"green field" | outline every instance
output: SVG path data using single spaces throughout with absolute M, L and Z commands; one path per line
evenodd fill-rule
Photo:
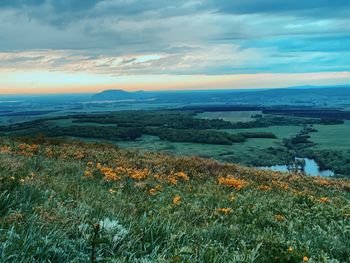
M 116 143 L 118 146 L 125 147 L 135 148 L 152 151 L 162 151 L 178 155 L 184 155 L 191 156 L 193 155 L 207 158 L 211 158 L 222 161 L 243 163 L 249 165 L 253 164 L 258 158 L 258 163 L 263 164 L 282 164 L 284 163 L 280 156 L 266 153 L 266 149 L 270 147 L 282 147 L 282 142 L 283 138 L 288 138 L 297 134 L 303 127 L 298 126 L 275 126 L 271 127 L 265 128 L 222 130 L 231 133 L 235 133 L 251 131 L 252 132 L 271 132 L 275 134 L 277 138 L 275 139 L 266 139 L 262 138 L 254 139 L 248 139 L 244 142 L 231 145 L 200 144 L 198 143 L 184 143 L 164 141 L 155 136 L 145 135 L 134 141 L 125 141 Z
M 313 141 L 318 149 L 337 150 L 350 150 L 350 121 L 346 121 L 344 125 L 317 125 L 313 126 L 319 131 L 311 134 L 311 141 Z
M 260 128 L 240 129 L 224 129 L 221 131 L 225 131 L 231 133 L 238 133 L 243 132 L 241 133 L 248 132 L 270 132 L 276 135 L 277 139 L 269 141 L 276 142 L 281 142 L 282 139 L 290 137 L 296 135 L 303 128 L 300 126 L 296 126 L 292 125 L 290 126 L 272 126 L 264 128 Z
M 196 155 L 208 157 L 215 157 L 225 153 L 235 151 L 240 153 L 249 152 L 254 148 L 259 149 L 266 149 L 264 148 L 279 146 L 282 142 L 282 138 L 288 138 L 297 134 L 303 127 L 298 126 L 271 126 L 273 127 L 246 129 L 233 129 L 221 130 L 229 133 L 252 132 L 271 132 L 275 134 L 277 138 L 275 139 L 265 139 L 261 138 L 255 139 L 249 139 L 242 143 L 236 143 L 232 145 L 215 145 L 209 144 L 187 143 L 178 143 L 160 140 L 158 137 L 152 136 L 143 136 L 139 139 L 134 141 L 118 142 L 118 146 L 126 147 L 139 148 L 147 150 L 162 150 L 181 155 Z
M 211 119 L 221 119 L 225 121 L 236 122 L 248 122 L 253 120 L 255 119 L 251 117 L 258 114 L 261 114 L 261 111 L 227 111 L 225 112 L 205 112 L 197 114 L 196 118 Z

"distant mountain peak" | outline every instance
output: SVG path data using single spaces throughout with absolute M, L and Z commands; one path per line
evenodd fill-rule
M 146 98 L 147 94 L 147 92 L 141 90 L 139 91 L 131 91 L 133 92 L 123 90 L 121 89 L 111 89 L 109 90 L 105 90 L 92 96 L 92 99 L 95 100 L 121 100 L 138 99 L 142 99 Z

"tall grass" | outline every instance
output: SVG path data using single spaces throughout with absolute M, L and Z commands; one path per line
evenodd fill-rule
M 176 157 L 159 153 L 142 153 L 130 150 L 122 150 L 108 145 L 53 141 L 25 142 L 13 139 L 2 138 L 0 144 L 0 262 L 304 262 L 350 262 L 350 181 L 344 180 L 304 177 L 300 175 L 255 170 L 231 164 L 221 164 L 217 162 L 193 157 Z

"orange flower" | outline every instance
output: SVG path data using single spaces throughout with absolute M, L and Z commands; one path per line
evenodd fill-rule
M 163 178 L 163 176 L 159 174 L 155 174 L 154 177 L 156 180 L 162 180 Z
M 235 190 L 239 190 L 247 186 L 248 184 L 248 182 L 244 180 L 238 179 L 236 179 L 232 176 L 230 175 L 225 178 L 226 177 L 221 177 L 218 179 L 218 183 L 221 185 L 225 185 L 237 189 Z
M 22 143 L 19 145 L 19 149 L 22 150 L 26 150 L 27 149 L 29 145 L 25 144 L 26 143 Z
M 308 262 L 309 260 L 310 259 L 306 256 L 303 257 L 303 262 Z
M 110 181 L 115 181 L 120 180 L 120 178 L 117 174 L 112 171 L 110 172 L 103 173 L 105 174 L 104 180 L 107 181 L 112 182 Z
M 218 209 L 217 210 L 217 211 L 226 215 L 232 212 L 232 209 L 230 208 L 220 208 Z
M 288 183 L 279 181 L 272 180 L 273 185 L 281 189 L 286 190 L 289 188 L 289 187 Z
M 322 203 L 328 203 L 329 202 L 329 198 L 327 197 L 322 197 L 318 200 Z
M 178 181 L 175 177 L 171 176 L 170 175 L 167 179 L 168 183 L 173 185 L 177 185 Z
M 104 180 L 109 182 L 114 181 L 116 181 L 120 179 L 120 178 L 117 174 L 112 168 L 99 166 L 100 168 L 99 167 L 100 172 L 104 175 Z
M 19 153 L 20 155 L 27 156 L 33 156 L 33 154 L 37 154 L 39 151 L 39 145 L 35 144 L 31 145 L 23 143 L 19 145 L 20 152 Z
M 4 146 L 0 148 L 0 152 L 3 153 L 10 153 L 11 151 L 11 147 L 7 146 Z
M 52 149 L 48 147 L 48 148 L 45 149 L 45 155 L 49 157 L 52 157 L 53 155 L 54 154 Z
M 175 205 L 179 205 L 181 201 L 181 197 L 178 195 L 177 195 L 173 197 L 172 203 Z
M 323 186 L 330 186 L 331 184 L 330 180 L 329 180 L 322 178 L 318 178 L 316 181 L 317 183 Z
M 89 178 L 93 178 L 93 176 L 91 172 L 91 171 L 86 170 L 84 173 L 84 177 Z
M 130 173 L 129 169 L 122 167 L 118 167 L 114 169 L 116 173 L 121 174 L 125 174 Z
M 84 158 L 85 157 L 85 153 L 79 150 L 78 149 L 75 153 L 75 157 L 76 159 L 80 159 L 80 160 Z
M 131 178 L 135 180 L 143 180 L 147 178 L 150 173 L 151 172 L 147 169 L 142 169 L 144 170 L 136 170 L 132 173 L 130 175 Z
M 284 221 L 285 219 L 285 217 L 284 216 L 280 214 L 276 214 L 274 217 L 276 221 Z
M 157 191 L 155 188 L 150 188 L 152 189 L 149 189 L 148 193 L 151 195 L 156 195 Z
M 175 174 L 177 177 L 185 181 L 189 181 L 189 179 L 188 175 L 184 172 L 179 172 Z
M 262 191 L 266 191 L 271 190 L 271 187 L 267 185 L 260 185 L 259 184 L 258 189 Z

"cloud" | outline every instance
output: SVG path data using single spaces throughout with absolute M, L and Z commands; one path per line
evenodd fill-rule
M 328 1 L 330 0 L 307 1 L 285 0 L 282 1 L 278 0 L 253 0 L 237 1 L 215 0 L 208 0 L 208 6 L 219 12 L 235 14 L 284 14 L 282 15 L 291 14 L 302 16 L 325 16 L 345 14 L 350 13 L 347 11 L 350 6 L 350 2 L 346 0 L 336 0 Z
M 25 0 L 5 0 L 0 2 L 0 71 L 26 70 L 43 70 L 67 72 L 85 72 L 115 76 L 157 74 L 194 74 L 218 75 L 250 73 L 280 73 L 346 71 L 350 71 L 350 15 L 350 2 L 342 0 L 297 1 L 263 0 L 230 1 L 224 0 L 180 0 L 176 1 L 164 0 Z

